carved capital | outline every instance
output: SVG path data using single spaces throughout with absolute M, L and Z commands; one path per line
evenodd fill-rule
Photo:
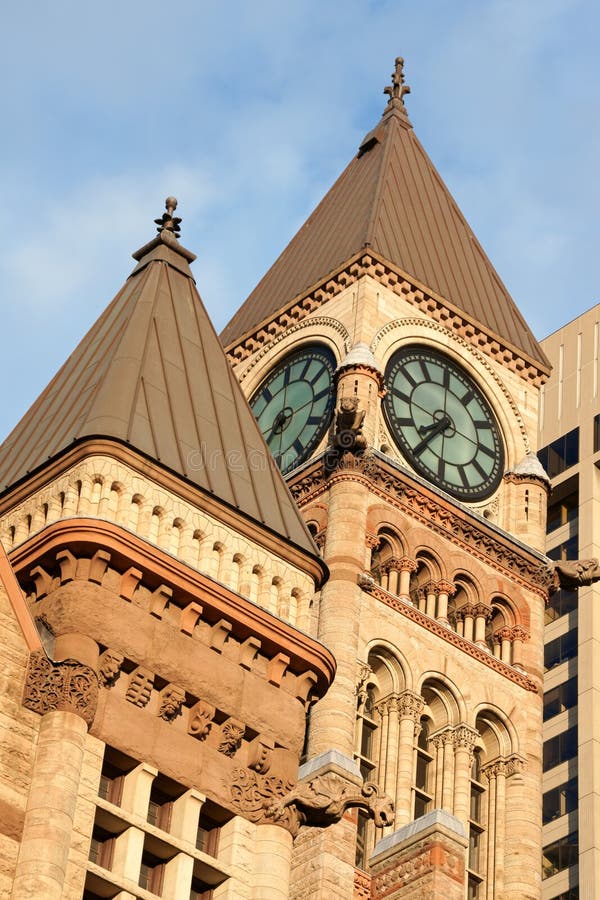
M 519 625 L 515 625 L 512 629 L 512 638 L 514 642 L 516 640 L 524 642 L 528 641 L 530 638 L 530 633 L 523 626 Z
M 399 559 L 400 571 L 407 571 L 411 573 L 416 572 L 419 564 L 416 560 L 409 557 L 403 557 Z
M 417 723 L 421 716 L 424 706 L 424 700 L 420 695 L 406 689 L 399 697 L 399 713 L 401 718 L 411 718 Z
M 96 712 L 98 693 L 98 677 L 94 669 L 73 659 L 68 659 L 58 663 L 51 662 L 42 651 L 30 654 L 24 692 L 23 703 L 25 707 L 41 714 L 56 710 L 70 711 L 83 718 L 89 728 Z
M 439 593 L 445 594 L 449 597 L 452 597 L 456 592 L 456 586 L 452 583 L 446 580 L 442 580 L 438 582 L 437 587 Z
M 462 724 L 455 727 L 454 732 L 454 744 L 455 750 L 461 749 L 466 750 L 472 755 L 477 742 L 479 738 L 479 733 L 465 724 Z
M 380 544 L 381 540 L 379 535 L 372 533 L 367 532 L 365 536 L 365 544 L 369 549 L 374 550 L 378 548 Z

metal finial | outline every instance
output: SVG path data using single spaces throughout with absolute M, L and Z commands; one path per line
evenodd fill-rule
M 399 105 L 404 109 L 404 96 L 412 91 L 409 86 L 404 84 L 404 74 L 403 69 L 405 60 L 401 57 L 397 57 L 395 61 L 395 69 L 391 76 L 392 84 L 384 88 L 384 94 L 389 96 L 388 106 L 395 105 L 394 101 L 398 101 Z
M 161 217 L 154 220 L 158 227 L 157 232 L 169 231 L 177 238 L 180 234 L 180 228 L 181 218 L 172 216 L 177 206 L 177 198 L 170 196 L 165 201 L 166 212 Z

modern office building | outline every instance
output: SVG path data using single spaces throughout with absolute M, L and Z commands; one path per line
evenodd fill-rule
M 225 329 L 220 344 L 204 311 L 170 197 L 156 237 L 134 254 L 136 264 L 125 284 L 0 450 L 0 894 L 19 900 L 188 900 L 541 900 L 542 701 L 545 604 L 551 577 L 544 554 L 548 479 L 537 460 L 539 392 L 549 373 L 548 361 L 416 136 L 407 113 L 402 59 L 397 59 L 381 119 L 360 143 L 349 165 Z M 556 759 L 567 750 L 571 711 L 558 715 Z M 557 657 L 568 651 L 556 623 Z M 568 846 L 556 831 L 559 862 Z M 568 687 L 553 703 L 568 704 Z
M 596 898 L 600 883 L 600 643 L 600 586 L 593 585 L 574 591 L 559 590 L 551 596 L 546 612 L 545 643 L 543 825 L 543 899 Z M 552 480 L 547 526 L 547 553 L 553 560 L 600 557 L 600 306 L 596 306 L 547 337 L 541 344 L 553 365 L 553 372 L 541 393 L 539 457 Z

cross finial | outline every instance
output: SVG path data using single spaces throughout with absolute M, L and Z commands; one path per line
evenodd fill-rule
M 161 217 L 154 220 L 158 227 L 157 232 L 169 231 L 177 238 L 180 234 L 180 228 L 181 218 L 172 216 L 177 206 L 177 198 L 170 196 L 165 201 L 166 212 Z
M 388 107 L 398 105 L 403 109 L 405 108 L 404 103 L 404 95 L 408 94 L 411 90 L 409 86 L 404 84 L 404 59 L 398 56 L 395 61 L 395 69 L 391 76 L 392 80 L 392 84 L 384 88 L 384 93 L 389 96 Z

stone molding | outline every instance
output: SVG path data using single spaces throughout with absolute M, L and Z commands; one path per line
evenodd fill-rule
M 407 274 L 378 259 L 374 253 L 365 253 L 361 250 L 341 268 L 333 273 L 317 288 L 297 297 L 282 309 L 275 312 L 270 320 L 262 323 L 227 348 L 228 357 L 234 366 L 248 358 L 257 351 L 272 344 L 273 340 L 288 335 L 290 328 L 311 315 L 315 310 L 363 277 L 368 276 L 389 289 L 425 314 L 441 330 L 453 336 L 462 338 L 465 343 L 485 354 L 530 383 L 540 385 L 546 380 L 547 374 L 541 367 L 512 347 L 508 347 L 484 331 L 475 321 L 471 321 L 465 313 L 411 280 Z M 382 333 L 382 328 L 370 348 L 373 352 Z M 419 324 L 427 324 L 427 319 L 418 319 Z
M 94 669 L 73 659 L 56 662 L 51 661 L 42 650 L 30 654 L 24 689 L 23 706 L 42 715 L 50 711 L 59 710 L 72 712 L 81 717 L 89 728 L 93 721 L 96 712 L 98 696 L 98 677 Z
M 463 508 L 459 512 L 416 483 L 409 483 L 410 473 L 391 471 L 373 454 L 364 454 L 361 458 L 348 454 L 347 468 L 341 472 L 339 468 L 328 477 L 321 457 L 296 479 L 290 480 L 289 487 L 297 503 L 301 508 L 327 491 L 336 478 L 354 476 L 356 480 L 367 484 L 372 493 L 469 554 L 511 579 L 514 583 L 533 591 L 546 600 L 553 576 L 546 560 L 533 560 L 526 552 L 520 553 L 487 530 L 484 524 L 466 515 Z
M 448 628 L 442 623 L 428 616 L 413 606 L 378 586 L 370 576 L 363 576 L 358 579 L 359 586 L 372 596 L 434 634 L 501 675 L 529 691 L 538 693 L 539 689 L 535 681 L 528 675 L 503 662 L 482 648 Z

